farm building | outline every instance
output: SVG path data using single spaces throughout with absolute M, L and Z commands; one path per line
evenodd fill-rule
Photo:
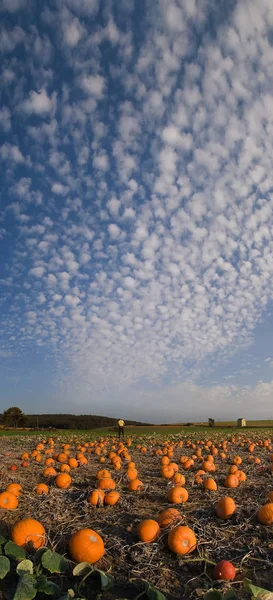
M 237 419 L 237 427 L 246 427 L 246 420 L 244 418 L 241 418 Z

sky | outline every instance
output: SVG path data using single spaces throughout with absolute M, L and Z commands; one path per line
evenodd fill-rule
M 91 413 L 155 423 L 244 417 L 252 419 L 273 417 L 273 4 L 270 0 L 53 0 L 0 0 L 0 379 L 0 410 L 16 404 L 26 412 Z

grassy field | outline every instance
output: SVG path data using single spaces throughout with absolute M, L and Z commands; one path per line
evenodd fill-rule
M 130 426 L 125 428 L 125 436 L 162 435 L 168 436 L 179 433 L 190 436 L 195 433 L 212 436 L 221 433 L 245 432 L 249 431 L 250 433 L 254 430 L 258 430 L 273 429 L 273 421 L 265 420 L 261 421 L 248 421 L 246 428 L 237 428 L 235 422 L 225 422 L 217 423 L 213 429 L 204 424 L 197 424 L 192 426 L 172 425 Z M 51 436 L 72 437 L 76 436 L 80 437 L 85 436 L 91 438 L 102 436 L 112 436 L 118 434 L 108 427 L 89 430 L 63 430 L 65 429 L 51 431 L 43 430 L 8 430 L 0 429 L 0 437 L 29 436 L 47 437 Z

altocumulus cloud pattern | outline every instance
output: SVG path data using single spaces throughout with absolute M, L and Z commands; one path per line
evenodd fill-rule
M 195 416 L 217 408 L 221 416 L 246 401 L 250 415 L 259 397 L 259 411 L 268 409 L 273 386 L 270 377 L 242 384 L 216 380 L 206 387 L 201 380 L 250 346 L 257 323 L 263 318 L 271 322 L 268 312 L 273 293 L 273 154 L 273 0 L 243 0 L 231 2 L 216 0 L 60 0 L 0 0 L 1 103 L 0 118 L 1 200 L 1 365 L 5 395 L 26 401 L 42 385 L 50 409 L 58 397 L 58 409 L 94 407 L 101 412 L 136 417 L 174 420 L 185 414 Z M 198 398 L 206 409 L 192 407 Z

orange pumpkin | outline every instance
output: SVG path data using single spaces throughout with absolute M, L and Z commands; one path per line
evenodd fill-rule
M 180 521 L 181 521 L 182 517 L 178 510 L 173 508 L 169 508 L 164 510 L 158 515 L 157 520 L 160 526 L 160 527 L 165 528 L 178 523 Z
M 171 488 L 168 493 L 168 501 L 172 503 L 178 504 L 186 502 L 188 499 L 188 494 L 187 490 L 184 487 L 176 486 L 172 488 Z
M 105 495 L 104 502 L 107 505 L 113 506 L 114 505 L 118 502 L 120 498 L 120 494 L 116 491 L 110 491 Z
M 219 518 L 224 519 L 228 519 L 234 513 L 236 509 L 236 505 L 234 501 L 231 497 L 224 497 L 219 500 L 219 501 L 216 507 L 216 513 Z
M 138 536 L 141 541 L 146 543 L 150 543 L 154 542 L 158 538 L 160 531 L 159 525 L 158 522 L 152 519 L 146 519 L 140 523 L 137 528 L 137 532 Z
M 68 462 L 68 466 L 69 465 L 71 469 L 77 468 L 78 467 L 78 463 L 77 459 L 72 457 L 73 458 L 69 458 Z
M 196 537 L 192 529 L 188 527 L 179 525 L 170 531 L 168 538 L 168 546 L 173 552 L 177 554 L 182 555 L 193 552 L 196 549 L 197 543 Z
M 53 477 L 57 475 L 57 474 L 56 470 L 52 467 L 46 467 L 46 469 L 44 469 L 43 474 L 44 477 Z
M 71 484 L 72 480 L 69 474 L 65 473 L 59 473 L 55 479 L 55 483 L 57 487 L 63 489 L 67 489 Z
M 174 475 L 174 469 L 169 465 L 165 465 L 167 466 L 162 466 L 161 470 L 161 474 L 163 478 L 167 479 L 171 479 Z
M 225 480 L 224 482 L 224 486 L 227 488 L 234 488 L 238 487 L 239 483 L 239 481 L 236 475 L 228 475 Z
M 74 533 L 71 538 L 69 542 L 69 551 L 71 556 L 74 561 L 78 563 L 83 562 L 88 562 L 89 564 L 93 564 L 97 562 L 104 554 L 104 543 L 100 535 L 95 531 L 89 528 L 85 528 Z
M 12 510 L 16 509 L 18 506 L 18 500 L 16 496 L 11 492 L 7 491 L 0 493 L 0 507 L 1 509 Z
M 21 485 L 17 483 L 12 483 L 7 486 L 6 491 L 11 492 L 18 498 L 22 493 L 23 491 Z
M 94 506 L 101 507 L 103 504 L 105 495 L 104 494 L 103 490 L 98 489 L 91 492 L 92 493 L 88 496 L 87 500 L 90 504 Z
M 129 469 L 128 470 L 126 476 L 128 481 L 132 481 L 132 480 L 137 478 L 138 472 L 135 468 L 131 468 Z
M 174 485 L 184 486 L 186 481 L 184 475 L 180 473 L 175 473 L 175 474 L 172 479 L 172 481 L 176 484 Z
M 38 521 L 30 518 L 26 518 L 17 522 L 12 528 L 11 533 L 11 537 L 13 542 L 19 546 L 26 548 L 31 547 L 37 549 L 45 545 L 45 530 L 42 524 Z
M 138 492 L 143 491 L 144 487 L 143 483 L 138 479 L 135 479 L 131 481 L 130 482 L 128 485 L 128 489 L 129 491 L 133 491 Z
M 266 504 L 259 509 L 258 514 L 258 522 L 264 525 L 271 525 L 273 522 L 273 504 L 272 502 Z
M 204 489 L 211 491 L 217 491 L 217 485 L 214 479 L 212 478 L 208 478 L 203 481 L 203 485 Z
M 49 493 L 49 489 L 47 485 L 43 483 L 38 483 L 35 489 L 35 490 L 38 495 L 47 495 Z
M 68 473 L 70 470 L 70 466 L 68 464 L 64 463 L 62 463 L 60 467 L 60 472 L 63 473 Z

